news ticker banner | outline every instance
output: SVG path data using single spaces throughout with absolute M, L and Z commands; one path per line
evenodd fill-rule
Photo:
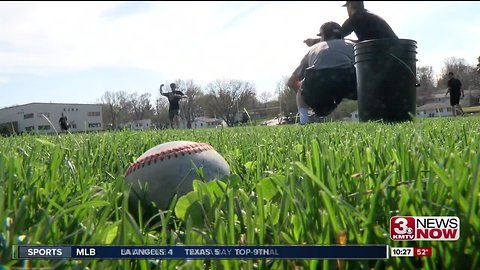
M 13 259 L 354 259 L 388 259 L 390 254 L 390 249 L 388 245 L 330 245 L 326 246 L 318 245 L 296 245 L 246 246 L 183 246 L 124 246 L 118 245 L 114 246 L 110 245 L 106 246 L 46 246 L 18 245 L 13 255 Z M 394 254 L 402 254 L 406 251 L 399 251 Z

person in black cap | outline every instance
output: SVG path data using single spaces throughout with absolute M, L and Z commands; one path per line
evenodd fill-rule
M 177 88 L 175 83 L 170 83 L 171 92 L 164 93 L 162 92 L 163 84 L 160 87 L 160 93 L 164 96 L 168 98 L 169 104 L 169 116 L 170 126 L 173 130 L 174 128 L 174 122 L 177 129 L 178 127 L 179 129 L 179 118 L 180 106 L 179 104 L 180 100 L 188 97 L 182 92 L 175 89 Z
M 326 22 L 320 28 L 320 33 L 318 34 L 323 40 L 311 47 L 309 51 L 303 58 L 300 64 L 292 74 L 288 81 L 287 85 L 295 91 L 301 91 L 305 104 L 314 110 L 315 114 L 321 117 L 329 115 L 338 105 L 344 98 L 355 100 L 357 99 L 356 81 L 356 71 L 354 65 L 354 53 L 353 42 L 343 39 L 341 32 L 341 27 L 338 23 L 332 22 Z
M 460 104 L 460 98 L 464 98 L 464 92 L 462 88 L 462 85 L 459 79 L 455 78 L 453 72 L 449 72 L 448 75 L 449 80 L 447 84 L 448 86 L 445 96 L 449 94 L 450 92 L 450 104 L 452 107 L 452 112 L 453 116 L 456 116 L 456 109 L 455 107 L 459 108 L 458 109 L 462 114 L 462 116 L 464 116 L 464 112 Z
M 364 4 L 363 1 L 345 1 L 347 2 L 342 6 L 347 8 L 349 18 L 343 23 L 341 30 L 342 37 L 346 37 L 354 31 L 358 39 L 357 42 L 374 39 L 385 39 L 383 38 L 397 39 L 397 36 L 389 25 L 384 19 L 364 8 Z M 320 42 L 320 38 L 310 38 L 303 41 L 309 46 Z

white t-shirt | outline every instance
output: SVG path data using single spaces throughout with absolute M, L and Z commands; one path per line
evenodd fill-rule
M 304 79 L 305 70 L 308 68 L 312 68 L 316 70 L 331 68 L 348 68 L 354 66 L 354 43 L 350 41 L 342 39 L 333 39 L 335 40 L 323 41 L 315 44 L 304 57 L 294 73 L 301 79 Z

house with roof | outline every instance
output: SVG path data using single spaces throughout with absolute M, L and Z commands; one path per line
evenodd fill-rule
M 416 116 L 420 118 L 439 117 L 453 116 L 452 115 L 452 108 L 449 103 L 430 103 L 417 107 L 416 112 Z
M 210 128 L 223 127 L 227 127 L 227 125 L 225 121 L 221 119 L 216 118 L 202 117 L 196 117 L 192 123 L 191 127 L 193 128 L 191 129 Z

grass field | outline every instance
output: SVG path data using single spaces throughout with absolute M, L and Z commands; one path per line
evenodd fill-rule
M 479 203 L 480 117 L 466 117 L 419 120 L 415 122 L 391 125 L 378 123 L 326 123 L 303 126 L 247 127 L 201 130 L 176 130 L 137 132 L 131 131 L 90 134 L 62 134 L 58 136 L 20 136 L 0 139 L 0 263 L 7 267 L 73 269 L 337 269 L 339 262 L 341 269 L 480 269 L 480 222 Z M 19 261 L 11 260 L 13 244 L 154 244 L 158 245 L 195 244 L 336 244 L 344 233 L 348 244 L 388 244 L 394 246 L 432 246 L 434 256 L 421 259 L 406 258 L 372 261 L 302 260 L 187 260 L 41 260 Z M 155 145 L 174 140 L 207 142 L 223 155 L 231 167 L 232 175 L 219 181 L 195 184 L 195 191 L 181 198 L 167 211 L 158 213 L 154 219 L 136 222 L 126 209 L 127 190 L 122 180 L 126 167 L 145 151 Z M 437 216 L 459 216 L 461 223 L 461 236 L 459 241 L 395 242 L 389 239 L 389 218 L 395 215 Z

